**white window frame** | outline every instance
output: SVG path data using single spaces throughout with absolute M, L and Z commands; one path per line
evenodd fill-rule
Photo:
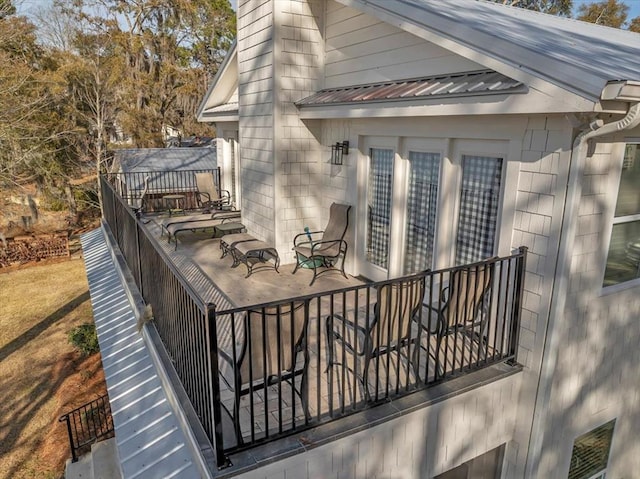
M 603 255 L 604 260 L 602 268 L 601 285 L 601 295 L 604 296 L 633 288 L 640 287 L 640 277 L 609 286 L 604 286 L 604 278 L 607 266 L 610 245 L 613 232 L 613 227 L 618 224 L 629 223 L 635 221 L 640 221 L 640 213 L 633 215 L 615 217 L 615 210 L 618 198 L 623 165 L 625 151 L 628 144 L 637 144 L 640 149 L 640 138 L 627 138 L 624 143 L 616 145 L 611 153 L 612 158 L 618 159 L 609 177 L 608 186 L 607 191 L 615 192 L 615 195 L 608 196 L 607 206 L 608 216 L 610 219 L 608 227 L 608 235 L 605 236 Z

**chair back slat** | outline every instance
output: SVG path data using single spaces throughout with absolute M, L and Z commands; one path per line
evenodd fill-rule
M 292 371 L 295 367 L 295 352 L 301 343 L 305 332 L 306 318 L 306 311 L 305 302 L 299 301 L 292 304 L 288 304 L 249 311 L 245 318 L 245 344 L 239 361 L 240 375 L 244 384 L 273 376 L 286 371 Z M 280 357 L 280 364 L 278 360 L 278 353 Z
M 377 303 L 375 309 L 375 323 L 371 329 L 371 336 L 374 346 L 374 351 L 379 348 L 393 345 L 410 337 L 412 319 L 422 305 L 425 292 L 425 278 L 422 276 L 418 278 L 412 278 L 398 283 L 386 284 L 377 289 Z

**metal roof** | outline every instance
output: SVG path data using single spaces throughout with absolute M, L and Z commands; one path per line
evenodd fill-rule
M 104 371 L 113 418 L 120 466 L 124 479 L 151 477 L 201 477 L 176 416 L 170 404 L 142 335 L 137 331 L 137 320 L 117 271 L 102 229 L 97 229 L 82 235 L 81 240 L 95 321 Z
M 214 170 L 217 166 L 217 150 L 213 147 L 182 147 L 176 148 L 124 149 L 115 151 L 115 173 L 149 173 L 149 192 L 165 191 L 170 187 L 177 191 L 195 191 L 195 177 L 180 177 L 175 175 L 174 171 L 187 170 Z M 124 181 L 129 191 L 142 191 L 144 187 L 144 176 L 141 174 L 125 175 L 120 181 Z
M 237 112 L 239 107 L 239 103 L 236 101 L 237 102 L 233 102 L 227 103 L 205 110 L 205 114 L 209 113 L 233 112 L 233 111 Z
M 438 97 L 467 96 L 526 92 L 526 87 L 520 82 L 493 71 L 481 71 L 432 77 L 336 88 L 322 90 L 297 102 L 296 105 L 301 107 L 334 104 L 361 103 L 400 100 L 404 101 Z
M 427 0 L 336 0 L 341 3 L 360 10 L 467 57 L 473 56 L 475 61 L 484 65 L 496 60 L 509 68 L 503 70 L 496 65 L 490 67 L 520 80 L 517 72 L 540 78 L 591 101 L 598 101 L 602 90 L 608 81 L 621 80 L 640 80 L 640 34 L 490 2 L 471 0 L 440 0 L 436 2 Z M 479 58 L 478 53 L 486 59 Z
M 154 148 L 126 149 L 116 150 L 114 153 L 116 164 L 120 171 L 125 173 L 136 172 L 190 170 L 213 169 L 217 167 L 217 153 L 215 148 L 209 147 L 189 147 L 187 148 Z

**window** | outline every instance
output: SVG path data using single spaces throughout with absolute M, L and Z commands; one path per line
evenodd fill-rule
M 577 438 L 574 443 L 568 476 L 568 479 L 604 479 L 606 471 L 615 423 L 615 419 Z
M 391 226 L 391 218 L 393 167 L 394 151 L 389 149 L 370 148 L 371 168 L 368 189 L 368 231 L 366 252 L 368 261 L 375 265 L 386 269 L 388 265 L 389 241 Z
M 453 469 L 434 477 L 434 479 L 495 479 L 501 477 L 503 459 L 504 455 L 505 445 L 503 444 L 497 448 L 468 461 Z
M 436 225 L 436 214 L 438 190 L 438 182 L 440 155 L 436 153 L 430 153 L 410 151 L 408 159 L 409 163 L 409 173 L 407 199 L 405 244 L 404 273 L 409 274 L 421 271 L 432 267 L 432 257 Z
M 460 265 L 480 261 L 494 254 L 494 245 L 498 215 L 502 167 L 502 158 L 481 157 L 462 155 L 462 183 L 460 197 L 460 209 L 457 234 L 456 249 L 456 264 Z
M 636 279 L 640 277 L 640 186 L 640 144 L 628 144 L 625 149 L 618 193 L 603 285 L 609 286 Z
M 358 273 L 375 281 L 414 273 L 428 269 L 437 269 L 480 261 L 499 253 L 509 242 L 509 228 L 500 228 L 503 188 L 509 178 L 517 177 L 517 167 L 510 170 L 505 156 L 510 145 L 503 141 L 389 137 L 368 137 L 363 141 L 362 150 L 367 153 L 359 159 L 362 175 L 359 179 L 357 241 L 361 247 L 357 250 Z

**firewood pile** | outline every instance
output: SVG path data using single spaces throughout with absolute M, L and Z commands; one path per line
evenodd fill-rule
M 44 234 L 28 236 L 17 236 L 12 239 L 8 239 L 5 241 L 0 241 L 0 268 L 56 257 L 67 257 L 70 255 L 68 233 L 57 233 L 55 234 Z

